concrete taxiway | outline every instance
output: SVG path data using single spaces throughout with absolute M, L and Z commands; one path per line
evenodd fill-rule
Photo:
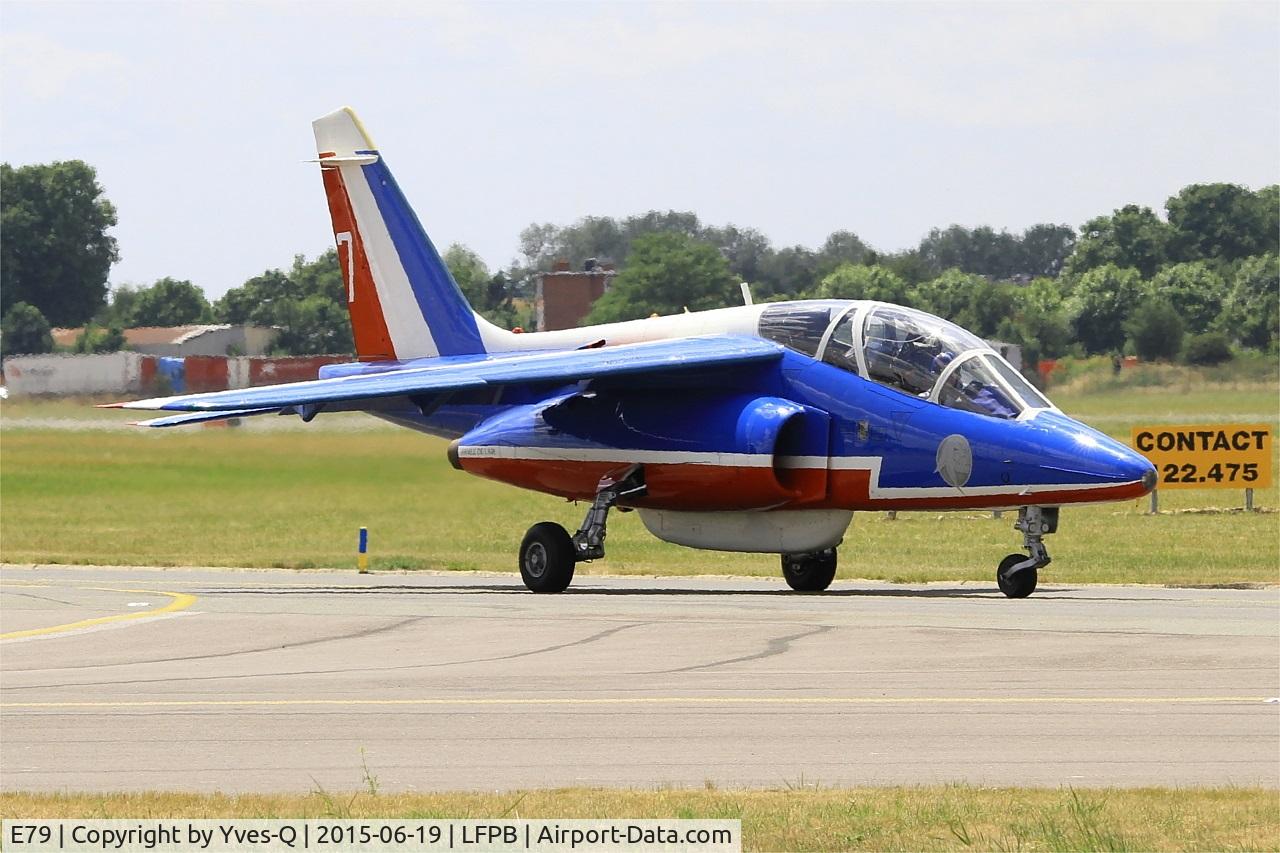
M 840 581 L 825 595 L 789 594 L 780 580 L 580 577 L 566 595 L 534 596 L 511 576 L 5 566 L 0 572 L 0 787 L 7 791 L 165 789 L 255 791 L 363 788 L 366 771 L 385 790 L 506 789 L 531 786 L 759 786 L 966 782 L 996 785 L 1280 785 L 1280 595 L 1279 591 L 1045 586 L 1030 599 L 1012 602 L 983 584 L 896 585 Z

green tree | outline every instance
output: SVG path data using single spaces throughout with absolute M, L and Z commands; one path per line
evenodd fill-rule
M 611 217 L 589 216 L 580 220 L 573 225 L 560 231 L 555 245 L 556 251 L 555 257 L 547 258 L 548 262 L 564 259 L 569 261 L 572 268 L 581 269 L 588 259 L 622 261 L 629 249 L 630 239 L 624 231 L 624 227 Z M 542 265 L 542 269 L 549 269 L 549 263 Z
M 736 280 L 724 258 L 714 247 L 682 234 L 664 233 L 641 236 L 633 243 L 626 268 L 616 277 L 609 291 L 596 302 L 584 323 L 590 324 L 613 322 L 645 317 L 654 313 L 665 314 L 678 313 L 686 307 L 693 312 L 737 303 Z
M 864 299 L 904 304 L 908 301 L 908 284 L 893 272 L 885 267 L 860 265 L 848 263 L 840 266 L 824 277 L 812 297 L 820 298 Z
M 212 318 L 212 310 L 201 289 L 189 281 L 166 277 L 159 280 L 149 287 L 139 289 L 132 297 L 131 311 L 125 322 L 131 326 L 178 326 L 205 322 Z
M 112 353 L 120 351 L 126 348 L 126 339 L 120 326 L 101 328 L 89 323 L 75 340 L 74 351 L 81 354 Z
M 818 257 L 813 251 L 798 245 L 779 250 L 766 258 L 762 266 L 760 280 L 759 295 L 766 297 L 786 295 L 790 298 L 809 291 L 818 284 Z
M 1147 287 L 1149 293 L 1165 302 L 1182 316 L 1187 331 L 1196 335 L 1205 331 L 1218 319 L 1226 292 L 1226 286 L 1220 276 L 1204 261 L 1169 265 L 1156 274 Z
M 984 281 L 973 294 L 968 316 L 965 318 L 971 330 L 986 338 L 996 337 L 997 332 L 1003 322 L 1014 314 L 1018 286 L 1007 283 Z
M 978 275 L 966 273 L 956 267 L 946 270 L 941 274 L 914 287 L 909 298 L 912 305 L 941 317 L 958 322 L 957 317 L 964 312 L 970 301 L 970 292 L 985 280 Z
M 122 285 L 112 289 L 107 303 L 95 316 L 92 321 L 96 325 L 107 327 L 112 326 L 118 326 L 122 328 L 129 328 L 135 325 L 133 318 L 139 288 L 128 285 Z
M 934 279 L 920 284 L 909 291 L 908 304 L 952 321 L 981 336 L 988 337 L 994 335 L 1002 320 L 1013 313 L 1014 301 L 1013 289 L 1007 285 L 996 285 L 979 275 L 966 273 L 956 269 L 950 269 Z
M 1075 338 L 1091 353 L 1121 352 L 1125 339 L 1125 325 L 1143 292 L 1141 275 L 1136 269 L 1120 268 L 1109 264 L 1089 271 L 1079 278 L 1068 301 L 1067 306 Z
M 1275 250 L 1278 236 L 1274 224 L 1274 193 L 1267 190 L 1255 193 L 1242 186 L 1225 183 L 1189 185 L 1167 200 L 1166 208 L 1171 229 L 1171 255 L 1179 260 L 1190 261 L 1206 259 L 1231 261 Z
M 620 232 L 629 247 L 639 237 L 652 234 L 674 234 L 710 242 L 707 238 L 706 230 L 695 213 L 688 211 L 678 211 L 672 210 L 662 211 L 652 210 L 644 214 L 627 217 L 620 224 Z
M 1066 267 L 1067 272 L 1077 275 L 1109 265 L 1120 268 L 1134 268 L 1145 278 L 1150 278 L 1167 260 L 1172 231 L 1150 208 L 1128 204 L 1107 216 L 1101 216 L 1090 220 L 1082 227 L 1079 239 Z
M 967 273 L 1007 278 L 1024 270 L 1022 246 L 1018 238 L 1006 231 L 997 232 L 987 225 L 971 229 L 956 224 L 945 229 L 933 228 L 920 244 L 917 252 L 936 275 L 953 268 Z
M 1262 253 L 1271 254 L 1280 254 L 1280 185 L 1274 184 L 1263 188 L 1256 193 L 1264 218 L 1264 232 L 1268 237 Z
M 446 251 L 443 258 L 463 294 L 474 310 L 499 327 L 508 328 L 523 324 L 514 305 L 515 288 L 512 279 L 502 272 L 491 274 L 482 259 L 473 251 L 461 244 L 454 243 Z
M 16 167 L 0 164 L 0 283 L 0 311 L 7 313 L 10 307 L 22 301 L 34 306 L 55 326 L 77 326 L 91 319 L 105 302 L 109 269 L 119 258 L 116 241 L 106 230 L 117 223 L 115 207 L 104 196 L 93 168 L 80 160 Z
M 869 252 L 866 260 L 866 264 L 884 266 L 909 284 L 915 286 L 927 281 L 937 274 L 929 265 L 917 250 L 908 250 L 903 252 L 880 255 L 873 251 Z
M 353 349 L 353 339 L 346 307 L 323 295 L 312 295 L 299 299 L 285 300 L 272 308 L 271 315 L 274 322 L 269 324 L 279 328 L 281 332 L 273 344 L 273 349 L 281 354 L 301 355 L 350 353 Z
M 1156 296 L 1143 299 L 1134 310 L 1126 324 L 1126 328 L 1137 355 L 1144 360 L 1172 360 L 1176 358 L 1182 347 L 1186 326 L 1180 311 L 1163 298 Z
M 335 249 L 330 249 L 311 262 L 298 254 L 289 271 L 270 270 L 229 291 L 214 304 L 213 311 L 219 323 L 250 324 L 276 327 L 281 331 L 272 347 L 279 354 L 299 355 L 352 353 L 354 347 L 346 301 L 346 293 Z
M 522 230 L 519 236 L 520 252 L 524 259 L 524 266 L 531 270 L 548 270 L 555 259 L 555 248 L 559 239 L 560 227 L 550 223 L 533 223 Z
M 26 302 L 17 302 L 6 311 L 0 324 L 0 356 L 6 357 L 19 354 L 38 354 L 51 352 L 54 347 L 50 325 L 38 308 Z
M 816 273 L 821 277 L 842 266 L 849 264 L 857 265 L 866 263 L 870 249 L 862 239 L 852 232 L 843 230 L 833 232 L 827 237 L 817 255 Z
M 338 262 L 336 249 L 331 248 L 317 257 L 314 261 L 308 262 L 303 255 L 295 255 L 288 275 L 288 279 L 297 298 L 319 297 L 329 301 L 340 307 L 345 317 L 347 309 L 347 290 Z
M 487 294 L 487 286 L 490 274 L 486 264 L 474 251 L 459 243 L 453 243 L 446 250 L 442 258 L 465 297 L 472 306 L 478 310 L 484 307 Z
M 773 250 L 767 237 L 755 229 L 738 227 L 730 225 L 722 228 L 707 229 L 704 239 L 716 245 L 726 260 L 735 277 L 752 285 L 754 289 L 763 279 L 765 265 L 773 255 Z
M 484 309 L 480 312 L 487 320 L 501 328 L 511 329 L 516 327 L 531 328 L 534 322 L 532 305 L 527 305 L 522 309 L 518 308 L 515 301 L 518 291 L 517 283 L 504 272 L 500 271 L 491 275 L 485 286 Z
M 283 271 L 277 269 L 267 271 L 246 281 L 241 287 L 228 290 L 213 306 L 213 313 L 217 322 L 235 325 L 260 324 L 270 324 L 272 306 L 279 300 L 291 299 L 295 297 L 293 284 Z
M 99 351 L 108 352 L 116 352 L 124 350 L 128 348 L 127 340 L 121 327 L 117 325 L 113 325 L 106 328 L 103 335 L 99 338 L 100 346 L 104 347 Z
M 1037 276 L 1057 277 L 1075 248 L 1076 241 L 1076 232 L 1068 225 L 1046 224 L 1036 224 L 1025 230 L 1021 238 L 1023 262 L 1019 272 Z
M 1014 291 L 1014 313 L 1011 319 L 1014 330 L 1012 334 L 1005 332 L 1015 342 L 1027 346 L 1034 344 L 1036 357 L 1054 358 L 1065 354 L 1071 341 L 1072 333 L 1059 280 L 1042 277 L 1033 280 L 1029 285 Z
M 1188 364 L 1208 366 L 1219 364 L 1230 360 L 1233 356 L 1229 342 L 1225 334 L 1215 331 L 1192 336 L 1187 339 L 1184 356 Z
M 559 259 L 568 261 L 571 268 L 580 269 L 588 258 L 624 265 L 635 240 L 642 236 L 659 233 L 673 233 L 715 242 L 715 236 L 702 226 L 696 214 L 690 212 L 654 210 L 620 220 L 603 216 L 587 216 L 568 226 L 561 227 L 550 224 L 533 224 L 522 231 L 519 238 L 527 272 L 549 271 Z
M 1220 322 L 1223 331 L 1243 345 L 1260 349 L 1269 349 L 1275 345 L 1280 328 L 1280 258 L 1274 253 L 1246 259 L 1239 265 L 1225 300 Z

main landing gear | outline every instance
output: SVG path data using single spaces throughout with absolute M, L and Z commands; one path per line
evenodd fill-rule
M 833 581 L 837 567 L 837 548 L 830 548 L 821 551 L 803 554 L 781 554 L 782 573 L 787 583 L 793 590 L 800 592 L 819 592 L 825 590 Z
M 995 577 L 1000 590 L 1009 598 L 1024 598 L 1030 596 L 1036 588 L 1039 568 L 1049 564 L 1051 559 L 1043 542 L 1043 536 L 1055 532 L 1058 526 L 1059 508 L 1028 506 L 1019 509 L 1018 519 L 1013 528 L 1023 533 L 1024 547 L 1029 553 L 1029 557 L 1017 553 L 1008 555 L 1000 563 Z
M 570 536 L 563 526 L 553 522 L 541 522 L 531 527 L 522 541 L 519 556 L 519 565 L 522 578 L 527 588 L 536 593 L 563 592 L 571 583 L 577 562 L 603 558 L 608 512 L 620 499 L 642 497 L 646 491 L 642 466 L 634 465 L 617 477 L 605 477 L 599 484 L 596 496 L 578 531 Z

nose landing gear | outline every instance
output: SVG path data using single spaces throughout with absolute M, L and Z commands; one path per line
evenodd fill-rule
M 1058 525 L 1059 507 L 1048 507 L 1026 506 L 1019 509 L 1018 519 L 1013 528 L 1023 533 L 1024 547 L 1029 552 L 1029 556 L 1015 553 L 1006 556 L 1000 563 L 995 577 L 1000 590 L 1009 598 L 1024 598 L 1030 596 L 1036 588 L 1039 568 L 1049 564 L 1052 560 L 1043 542 L 1043 536 L 1055 532 Z

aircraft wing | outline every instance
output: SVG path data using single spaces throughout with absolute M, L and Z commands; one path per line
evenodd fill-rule
M 149 426 L 168 426 L 226 417 L 261 414 L 334 403 L 349 403 L 395 396 L 433 394 L 517 384 L 564 384 L 603 377 L 649 375 L 771 362 L 782 358 L 782 346 L 760 339 L 742 336 L 718 336 L 674 339 L 567 351 L 533 351 L 472 356 L 441 357 L 430 364 L 380 372 L 217 392 L 171 396 L 114 404 L 110 407 L 200 413 L 204 416 L 164 417 L 140 423 Z

